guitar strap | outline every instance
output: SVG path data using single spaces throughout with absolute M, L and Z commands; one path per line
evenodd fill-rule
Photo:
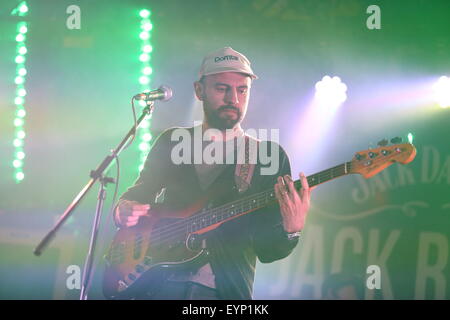
M 257 151 L 258 141 L 254 140 L 255 145 L 256 143 L 256 147 L 251 150 L 255 153 L 250 155 L 250 145 L 251 141 L 249 136 L 245 135 L 244 143 L 245 147 L 245 159 L 244 163 L 240 163 L 239 148 L 238 146 L 238 159 L 237 164 L 235 170 L 235 184 L 239 193 L 243 193 L 250 187 L 255 167 Z M 254 161 L 250 161 L 250 156 L 251 156 Z

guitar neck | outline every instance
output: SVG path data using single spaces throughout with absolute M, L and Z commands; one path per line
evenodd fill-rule
M 238 217 L 269 205 L 276 201 L 275 192 L 273 187 L 270 189 L 251 195 L 221 206 L 204 211 L 190 218 L 187 222 L 187 229 L 189 233 L 198 231 L 224 222 Z M 347 162 L 314 174 L 307 177 L 309 188 L 329 181 L 342 176 L 349 174 L 351 170 L 351 162 Z M 294 181 L 294 185 L 297 190 L 301 190 L 301 181 L 299 180 Z

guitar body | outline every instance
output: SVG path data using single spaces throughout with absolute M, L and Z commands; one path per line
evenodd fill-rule
M 141 217 L 138 224 L 132 227 L 119 229 L 115 235 L 106 258 L 107 262 L 107 267 L 104 274 L 103 291 L 106 297 L 112 299 L 130 298 L 143 289 L 156 289 L 158 282 L 174 271 L 199 265 L 208 253 L 204 245 L 199 232 L 193 233 L 184 232 L 183 223 L 187 218 L 195 214 L 201 204 L 197 204 L 186 210 L 168 212 L 162 209 L 152 209 L 150 217 Z

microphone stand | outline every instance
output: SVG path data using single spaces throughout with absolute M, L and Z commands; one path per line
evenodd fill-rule
M 60 217 L 54 226 L 46 235 L 37 246 L 34 251 L 35 256 L 40 256 L 43 251 L 54 237 L 56 233 L 73 212 L 77 208 L 81 201 L 96 182 L 100 180 L 100 186 L 93 226 L 91 232 L 90 243 L 84 266 L 81 291 L 80 300 L 87 300 L 87 294 L 91 281 L 92 267 L 95 249 L 99 227 L 100 219 L 106 194 L 105 186 L 109 183 L 115 183 L 114 179 L 103 176 L 109 168 L 112 162 L 120 153 L 124 148 L 129 139 L 136 133 L 136 130 L 146 116 L 152 114 L 154 107 L 154 101 L 146 101 L 146 106 L 143 110 L 141 116 L 137 119 L 135 124 L 115 149 L 111 151 L 111 155 L 106 156 L 105 158 L 96 169 L 90 172 L 90 179 L 83 189 L 79 193 Z

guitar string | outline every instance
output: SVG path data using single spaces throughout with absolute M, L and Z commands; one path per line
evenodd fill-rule
M 211 216 L 215 213 L 222 211 L 222 213 L 218 215 L 223 216 L 227 214 L 226 209 L 231 210 L 231 205 L 240 202 L 238 206 L 233 206 L 234 209 L 239 208 L 237 215 L 249 210 L 255 210 L 259 209 L 259 205 L 255 208 L 249 207 L 247 200 L 255 200 L 257 204 L 262 200 L 269 202 L 268 199 L 270 193 L 274 194 L 274 189 L 269 189 L 237 200 L 215 208 L 205 213 L 192 216 L 187 219 L 182 220 L 163 227 L 167 227 L 162 230 L 156 229 L 152 232 L 156 233 L 154 236 L 150 236 L 150 240 L 155 241 L 155 245 L 160 245 L 172 239 L 180 238 L 179 231 L 187 231 L 183 233 L 183 237 L 187 236 L 188 234 L 201 229 L 193 230 L 189 232 L 189 226 L 194 226 L 189 224 L 190 221 L 197 220 L 204 216 Z M 307 178 L 312 186 L 316 177 L 319 181 L 319 185 L 323 179 L 327 180 L 339 177 L 346 174 L 345 169 L 346 164 L 342 164 L 312 175 Z M 146 239 L 142 236 L 140 240 L 135 241 L 135 246 L 140 244 Z M 351 169 L 351 162 L 347 162 L 347 169 Z M 301 180 L 294 181 L 295 185 L 301 184 Z M 248 206 L 247 210 L 243 209 L 246 204 Z M 234 217 L 232 215 L 226 218 Z M 271 200 L 274 200 L 273 195 Z M 127 253 L 130 250 L 126 250 Z

